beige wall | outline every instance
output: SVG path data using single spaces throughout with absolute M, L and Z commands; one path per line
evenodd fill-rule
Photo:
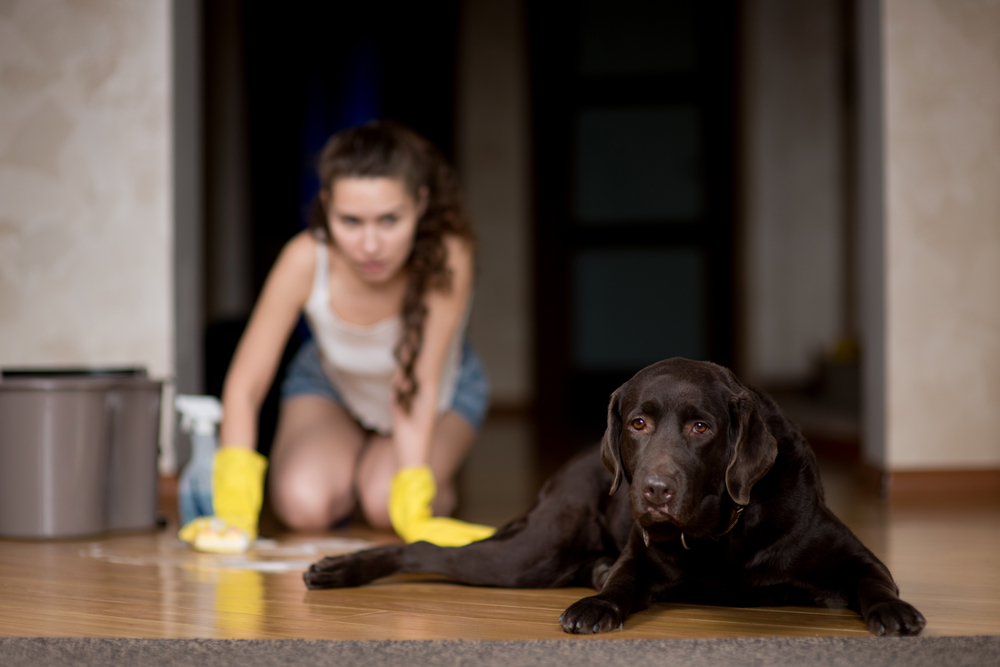
M 479 351 L 491 376 L 495 404 L 524 405 L 533 399 L 533 335 L 530 294 L 533 288 L 531 229 L 529 222 L 529 162 L 526 47 L 520 3 L 503 0 L 468 0 L 462 3 L 459 54 L 458 91 L 457 165 L 479 239 L 479 262 L 474 305 L 468 334 Z
M 0 3 L 0 365 L 143 365 L 158 378 L 173 374 L 172 218 L 170 68 L 170 4 L 165 0 L 92 0 L 5 0 Z
M 884 40 L 886 371 L 886 466 L 893 470 L 940 468 L 1000 467 L 1000 2 L 979 0 L 884 0 Z

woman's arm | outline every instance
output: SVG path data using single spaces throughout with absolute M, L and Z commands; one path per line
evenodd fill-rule
M 223 421 L 220 430 L 220 440 L 223 447 L 236 447 L 255 450 L 257 442 L 257 426 L 260 407 L 272 382 L 289 336 L 311 291 L 315 268 L 316 242 L 307 232 L 302 232 L 286 244 L 270 272 L 239 343 L 227 373 L 222 397 L 223 409 Z
M 425 297 L 428 310 L 424 325 L 423 345 L 415 365 L 414 373 L 418 383 L 418 391 L 413 400 L 409 414 L 393 403 L 393 440 L 400 467 L 407 468 L 426 465 L 429 461 L 431 438 L 436 421 L 442 368 L 453 339 L 464 317 L 471 295 L 473 279 L 473 253 L 471 244 L 457 237 L 449 237 L 444 240 L 448 253 L 448 265 L 452 273 L 451 289 L 447 291 L 431 289 Z

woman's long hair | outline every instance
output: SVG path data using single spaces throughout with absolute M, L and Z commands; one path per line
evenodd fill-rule
M 428 205 L 417 223 L 413 247 L 405 265 L 409 275 L 401 312 L 403 327 L 401 337 L 393 351 L 402 371 L 402 385 L 396 388 L 396 401 L 408 413 L 419 388 L 414 369 L 422 347 L 427 307 L 423 298 L 429 289 L 449 290 L 452 280 L 444 238 L 452 234 L 474 243 L 474 236 L 468 215 L 460 199 L 456 176 L 438 149 L 414 131 L 399 123 L 387 120 L 377 120 L 339 132 L 330 138 L 320 155 L 317 168 L 321 187 L 329 200 L 335 180 L 346 177 L 384 177 L 401 179 L 413 201 L 419 201 L 421 190 L 426 187 Z M 309 213 L 309 226 L 318 237 L 332 244 L 333 239 L 328 227 L 328 215 L 318 195 Z

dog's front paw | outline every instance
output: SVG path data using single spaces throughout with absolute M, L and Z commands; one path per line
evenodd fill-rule
M 383 577 L 399 572 L 404 545 L 390 545 L 339 556 L 327 557 L 311 565 L 303 575 L 306 586 L 311 589 L 341 588 L 361 586 Z
M 360 586 L 371 580 L 364 576 L 363 569 L 357 558 L 352 555 L 327 557 L 313 564 L 303 574 L 303 579 L 307 588 L 314 590 L 319 589 L 339 588 Z
M 869 611 L 865 619 L 868 630 L 877 636 L 900 636 L 915 635 L 921 632 L 926 624 L 924 617 L 911 605 L 901 600 L 894 600 L 874 605 Z
M 609 631 L 622 626 L 624 618 L 624 614 L 618 605 L 597 596 L 592 596 L 581 600 L 570 606 L 559 618 L 562 629 L 566 632 L 576 634 L 590 634 Z

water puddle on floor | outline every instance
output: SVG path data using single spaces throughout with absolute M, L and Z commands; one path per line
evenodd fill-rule
M 328 538 L 306 541 L 284 542 L 268 539 L 258 539 L 250 550 L 244 554 L 231 555 L 211 554 L 194 551 L 189 545 L 178 539 L 171 537 L 156 540 L 155 546 L 150 550 L 150 543 L 140 546 L 126 542 L 120 543 L 113 540 L 90 543 L 78 552 L 80 556 L 117 564 L 143 566 L 173 566 L 189 569 L 218 570 L 248 570 L 266 573 L 276 573 L 306 570 L 309 565 L 325 556 L 346 554 L 373 547 L 375 543 L 355 538 Z

